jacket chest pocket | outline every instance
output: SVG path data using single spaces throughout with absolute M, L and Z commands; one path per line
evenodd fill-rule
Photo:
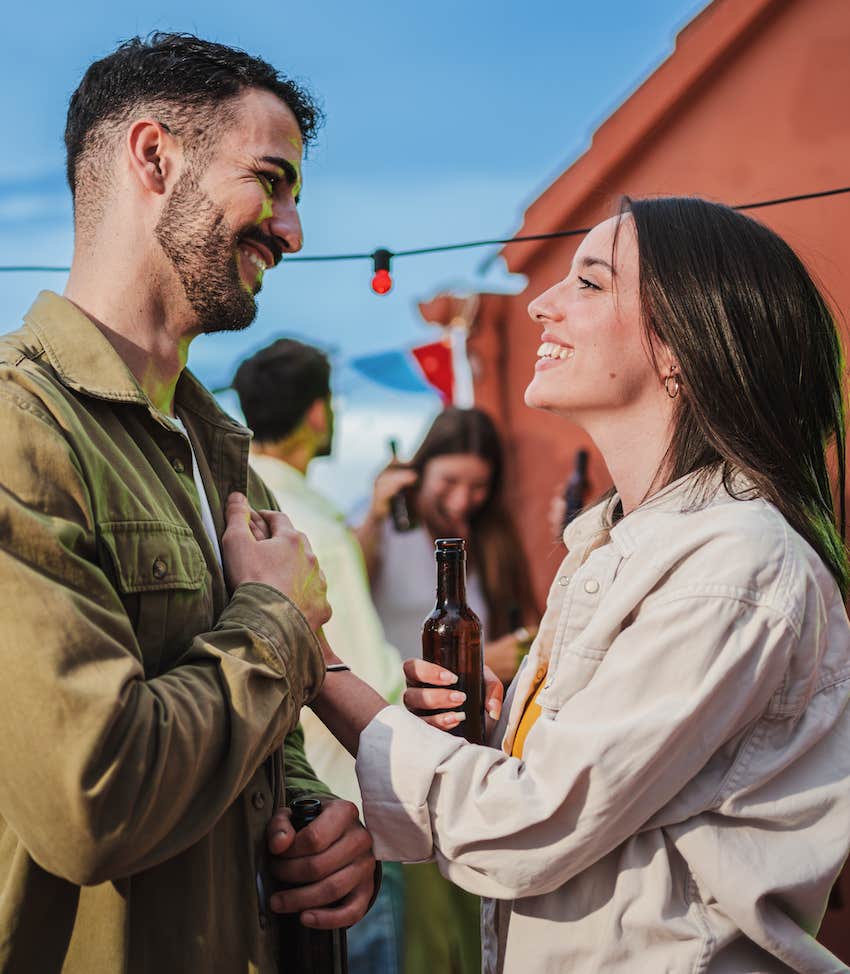
M 149 678 L 169 669 L 183 653 L 193 636 L 213 628 L 211 582 L 202 552 L 191 531 L 184 525 L 168 522 L 144 520 L 105 523 L 100 526 L 100 539 L 107 554 L 105 567 L 112 579 L 130 619 L 140 647 L 145 674 Z
M 538 700 L 544 715 L 552 719 L 571 697 L 583 690 L 591 681 L 606 654 L 606 650 L 574 645 L 558 653 L 556 666 L 549 672 Z

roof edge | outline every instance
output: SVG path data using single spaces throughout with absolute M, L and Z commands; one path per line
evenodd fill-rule
M 608 177 L 676 107 L 693 88 L 698 85 L 719 60 L 728 56 L 792 0 L 714 0 L 680 31 L 671 54 L 597 129 L 588 150 L 558 176 L 526 210 L 517 236 L 550 233 L 569 228 L 573 216 Z M 549 240 L 504 245 L 500 252 L 512 273 L 521 273 Z M 559 195 L 559 205 L 556 209 L 549 198 L 553 188 L 568 178 L 568 193 Z

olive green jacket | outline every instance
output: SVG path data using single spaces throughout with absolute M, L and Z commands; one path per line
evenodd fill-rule
M 275 589 L 251 582 L 228 592 L 216 554 L 203 528 L 188 442 L 149 401 L 105 336 L 67 300 L 43 291 L 26 317 L 24 328 L 0 339 L 0 717 L 0 968 L 4 974 L 234 974 L 275 971 L 276 927 L 266 911 L 265 828 L 274 808 L 298 794 L 327 794 L 304 758 L 298 711 L 320 688 L 325 668 L 315 637 L 298 609 Z M 189 372 L 177 382 L 175 409 L 190 433 L 220 539 L 227 493 L 245 491 L 254 507 L 274 506 L 266 488 L 248 468 L 249 433 L 223 413 Z

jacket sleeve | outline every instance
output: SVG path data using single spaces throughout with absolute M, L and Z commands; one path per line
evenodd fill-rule
M 291 805 L 294 800 L 303 797 L 335 797 L 328 787 L 318 779 L 306 756 L 303 728 L 300 724 L 287 736 L 284 751 L 284 762 L 286 785 L 286 804 Z
M 529 732 L 522 760 L 488 747 L 470 745 L 429 726 L 398 707 L 386 707 L 363 732 L 357 761 L 366 817 L 379 857 L 411 860 L 435 858 L 444 874 L 469 891 L 504 900 L 551 892 L 617 847 L 675 797 L 719 748 L 763 714 L 774 691 L 781 685 L 797 635 L 789 621 L 769 608 L 721 596 L 691 595 L 646 607 L 614 640 L 600 663 L 563 653 L 559 668 L 596 665 L 593 677 L 556 712 L 544 712 Z
M 195 635 L 174 668 L 146 681 L 134 632 L 120 599 L 97 562 L 95 530 L 88 490 L 72 449 L 54 421 L 33 401 L 7 389 L 0 391 L 0 421 L 6 441 L 0 455 L 0 664 L 4 678 L 0 682 L 0 813 L 41 867 L 76 884 L 93 884 L 129 875 L 176 855 L 207 833 L 297 721 L 302 702 L 316 692 L 325 673 L 320 648 L 302 614 L 278 590 L 259 584 L 241 585 L 211 631 Z

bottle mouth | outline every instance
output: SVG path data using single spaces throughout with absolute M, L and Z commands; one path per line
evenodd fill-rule
M 465 551 L 466 541 L 462 538 L 440 538 L 435 540 L 435 549 L 437 553 L 442 553 L 446 554 L 455 553 L 459 554 Z

